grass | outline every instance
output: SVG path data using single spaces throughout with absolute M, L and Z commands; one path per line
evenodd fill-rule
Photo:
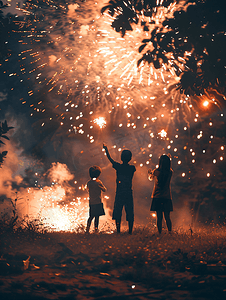
M 70 278 L 78 276 L 94 276 L 108 278 L 114 278 L 123 282 L 130 282 L 139 283 L 149 288 L 162 289 L 188 289 L 200 294 L 200 289 L 207 294 L 206 299 L 220 289 L 221 298 L 225 293 L 226 270 L 221 268 L 221 273 L 214 274 L 209 272 L 206 267 L 211 264 L 215 264 L 215 271 L 219 272 L 219 267 L 226 263 L 226 226 L 204 226 L 193 230 L 192 235 L 190 230 L 185 231 L 181 228 L 171 234 L 164 232 L 160 235 L 147 227 L 136 227 L 132 236 L 124 232 L 120 234 L 102 232 L 98 234 L 85 234 L 83 226 L 76 232 L 40 232 L 36 230 L 31 234 L 22 230 L 10 232 L 1 232 L 2 245 L 0 253 L 3 259 L 8 260 L 25 255 L 25 258 L 30 256 L 30 266 L 28 271 L 34 271 L 38 270 L 44 274 L 48 270 L 49 274 L 57 274 L 57 278 Z M 67 283 L 58 282 L 57 284 L 64 284 L 64 289 L 68 289 Z M 44 279 L 42 285 L 47 284 L 48 279 Z M 16 286 L 20 285 L 22 281 L 16 281 Z
M 160 235 L 144 227 L 138 227 L 134 229 L 133 235 L 129 235 L 125 232 L 118 234 L 114 233 L 110 234 L 102 233 L 96 234 L 92 233 L 88 235 L 84 233 L 84 228 L 81 228 L 80 233 L 60 232 L 55 232 L 49 233 L 45 231 L 38 231 L 37 227 L 33 224 L 10 233 L 6 231 L 1 234 L 1 239 L 3 243 L 2 251 L 6 253 L 24 251 L 24 244 L 28 246 L 29 254 L 31 257 L 36 248 L 48 244 L 54 253 L 61 250 L 59 243 L 63 244 L 75 254 L 80 253 L 97 255 L 103 257 L 112 264 L 116 266 L 121 265 L 148 265 L 151 263 L 157 265 L 161 265 L 168 268 L 178 268 L 179 262 L 204 262 L 208 263 L 213 262 L 226 262 L 226 229 L 223 225 L 215 227 L 211 226 L 201 227 L 192 233 L 189 231 L 175 231 L 171 234 L 164 232 Z

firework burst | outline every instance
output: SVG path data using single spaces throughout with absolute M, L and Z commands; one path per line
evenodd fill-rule
M 17 76 L 21 83 L 26 85 L 28 94 L 20 99 L 23 104 L 29 103 L 32 110 L 31 116 L 39 119 L 38 124 L 45 130 L 51 127 L 58 127 L 57 132 L 67 133 L 70 137 L 73 134 L 87 138 L 90 143 L 94 143 L 98 133 L 93 125 L 93 121 L 104 111 L 104 117 L 109 120 L 105 127 L 119 134 L 126 131 L 137 140 L 137 136 L 147 135 L 148 138 L 141 139 L 142 148 L 149 150 L 148 146 L 160 137 L 158 133 L 162 130 L 168 134 L 165 143 L 179 137 L 178 131 L 188 132 L 193 125 L 202 121 L 208 111 L 213 111 L 217 101 L 213 95 L 205 96 L 203 102 L 188 95 L 182 95 L 175 89 L 179 79 L 175 72 L 173 56 L 167 66 L 164 62 L 158 70 L 142 63 L 138 67 L 137 62 L 140 57 L 138 50 L 139 42 L 142 37 L 147 39 L 147 33 L 140 25 L 122 37 L 109 26 L 121 15 L 119 9 L 114 17 L 106 13 L 100 14 L 101 9 L 104 5 L 104 1 L 89 1 L 76 3 L 61 1 L 24 1 L 26 2 L 16 9 L 24 15 L 14 22 L 20 27 L 13 35 L 18 42 L 19 48 L 18 54 L 20 69 L 8 71 L 8 76 L 12 78 Z M 163 1 L 156 1 L 156 6 L 152 12 L 151 17 L 144 11 L 135 15 L 140 24 L 146 22 L 153 29 L 176 11 L 181 8 L 183 4 L 172 3 L 167 7 L 162 6 Z M 186 58 L 180 57 L 181 64 L 179 68 L 184 69 Z M 172 142 L 163 146 L 168 152 L 172 147 Z M 15 59 L 15 54 L 5 61 L 6 65 Z M 136 12 L 134 8 L 127 3 L 127 8 L 131 11 Z M 220 117 L 224 116 L 221 112 Z

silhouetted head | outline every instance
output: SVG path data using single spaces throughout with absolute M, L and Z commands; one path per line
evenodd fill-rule
M 101 172 L 101 168 L 98 166 L 93 166 L 89 168 L 89 174 L 91 178 L 98 178 L 100 176 Z
M 121 154 L 121 158 L 122 162 L 127 163 L 131 160 L 132 156 L 132 154 L 130 150 L 123 150 Z
M 170 156 L 165 155 L 161 155 L 161 156 L 159 160 L 159 169 L 162 171 L 170 171 L 171 167 L 171 161 L 169 157 Z

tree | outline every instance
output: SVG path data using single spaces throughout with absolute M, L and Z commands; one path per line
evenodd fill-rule
M 7 30 L 7 28 L 9 24 L 9 19 L 3 16 L 3 9 L 7 7 L 9 5 L 4 5 L 2 1 L 0 1 L 0 32 L 1 36 L 0 41 L 0 62 L 6 55 L 7 57 L 7 50 L 8 52 L 7 44 L 5 43 L 7 35 L 8 28 Z
M 3 16 L 3 9 L 7 7 L 9 5 L 4 5 L 2 1 L 0 1 L 0 30 L 1 34 L 0 45 L 0 60 L 7 56 L 8 50 L 6 43 L 5 43 L 9 28 L 9 20 L 8 18 Z M 0 123 L 0 147 L 5 144 L 2 140 L 3 139 L 5 139 L 9 140 L 8 136 L 6 134 L 9 130 L 13 128 L 14 127 L 8 127 L 8 125 L 6 119 L 4 122 Z M 9 151 L 2 151 L 4 152 L 0 152 L 0 168 L 2 164 L 2 163 L 8 152 Z
M 177 0 L 178 8 L 171 17 L 167 17 L 160 25 L 156 25 L 153 17 L 160 4 L 169 10 L 174 1 L 168 0 L 127 0 L 123 1 L 119 0 L 110 0 L 108 5 L 102 8 L 102 13 L 106 11 L 112 16 L 116 15 L 115 19 L 112 23 L 112 27 L 123 36 L 129 30 L 133 30 L 133 26 L 137 25 L 139 21 L 144 31 L 150 31 L 150 26 L 155 24 L 154 28 L 150 33 L 150 37 L 141 41 L 139 51 L 142 55 L 138 62 L 138 66 L 143 62 L 153 65 L 157 70 L 164 65 L 168 68 L 171 68 L 180 79 L 177 88 L 183 93 L 191 95 L 199 95 L 214 90 L 225 97 L 226 91 L 226 57 L 225 53 L 226 45 L 226 6 L 224 0 L 213 1 L 211 0 Z M 142 14 L 152 20 L 148 22 L 141 19 L 141 16 Z
M 9 140 L 8 136 L 5 135 L 9 130 L 13 128 L 14 127 L 8 127 L 7 122 L 6 120 L 0 124 L 0 146 L 1 148 L 2 144 L 6 144 L 2 141 L 2 138 L 5 139 Z M 7 151 L 2 151 L 4 152 L 0 152 L 0 168 L 3 161 L 7 154 Z

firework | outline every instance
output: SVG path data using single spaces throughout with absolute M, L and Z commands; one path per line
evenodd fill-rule
M 66 201 L 66 195 L 65 188 L 57 185 L 53 185 L 49 187 L 47 186 L 39 189 L 35 189 L 29 188 L 27 192 L 30 205 L 30 209 L 29 216 L 30 219 L 39 219 L 42 223 L 45 228 L 51 231 L 75 231 L 79 226 L 84 225 L 87 218 L 88 207 L 86 199 L 82 199 L 81 197 L 76 197 L 70 202 L 66 204 L 62 201 Z
M 104 117 L 98 117 L 100 118 L 96 118 L 94 121 L 94 123 L 96 123 L 101 129 L 105 127 L 106 125 L 106 121 Z
M 163 129 L 158 133 L 162 138 L 165 138 L 167 136 L 167 132 Z

